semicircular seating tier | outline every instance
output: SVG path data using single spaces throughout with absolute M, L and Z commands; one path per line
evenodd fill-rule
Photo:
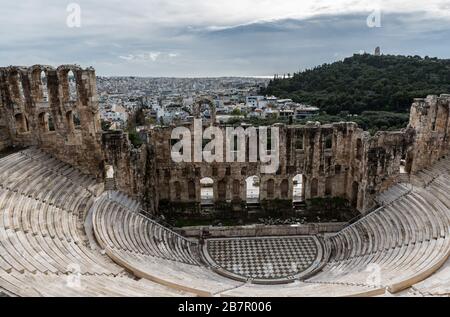
M 423 171 L 424 175 L 434 175 L 431 182 L 425 182 L 426 188 L 414 187 L 408 184 L 398 184 L 380 195 L 380 200 L 384 206 L 365 216 L 338 233 L 325 238 L 325 246 L 328 259 L 320 272 L 305 280 L 286 285 L 258 285 L 250 283 L 235 286 L 223 292 L 215 283 L 209 283 L 212 279 L 191 273 L 191 269 L 183 258 L 173 253 L 177 249 L 166 246 L 188 243 L 184 238 L 168 231 L 169 239 L 163 237 L 161 231 L 167 230 L 145 217 L 122 208 L 120 221 L 115 221 L 116 214 L 123 206 L 111 208 L 111 199 L 105 196 L 97 210 L 97 216 L 93 222 L 98 224 L 96 231 L 109 251 L 118 262 L 125 262 L 125 266 L 139 276 L 143 276 L 170 285 L 201 294 L 207 293 L 225 296 L 263 296 L 378 295 L 384 294 L 386 288 L 391 292 L 398 292 L 419 282 L 431 275 L 447 260 L 450 250 L 449 228 L 450 224 L 449 201 L 445 193 L 450 193 L 450 184 L 445 177 L 450 171 L 445 169 L 446 174 L 442 175 L 447 164 L 441 162 L 435 166 L 439 171 Z M 170 264 L 190 277 L 188 286 L 183 283 L 184 278 L 170 276 L 171 269 L 160 274 L 157 263 L 167 257 L 161 249 L 171 249 Z M 130 230 L 142 230 L 146 236 L 141 238 L 152 251 L 142 255 L 137 243 L 132 241 L 124 242 L 130 236 Z M 193 276 L 197 276 L 203 281 L 199 286 Z M 184 247 L 195 253 L 195 248 Z M 148 230 L 137 229 L 142 226 Z M 139 236 L 139 231 L 133 236 Z M 440 190 L 435 190 L 436 185 Z
M 104 191 L 103 186 L 91 177 L 37 149 L 31 148 L 0 158 L 0 292 L 18 296 L 222 296 L 340 296 L 383 295 L 386 288 L 393 294 L 408 289 L 408 294 L 426 296 L 444 296 L 450 294 L 450 283 L 447 259 L 450 253 L 450 165 L 448 159 L 442 159 L 432 167 L 411 177 L 411 184 L 397 184 L 378 196 L 381 207 L 337 233 L 320 238 L 323 254 L 319 269 L 314 275 L 292 280 L 288 285 L 264 285 L 231 279 L 217 273 L 217 268 L 205 261 L 202 246 L 198 241 L 185 238 L 140 213 L 139 203 L 118 192 Z
M 186 294 L 146 280 L 137 280 L 107 256 L 101 253 L 99 248 L 90 242 L 83 227 L 84 216 L 93 204 L 98 193 L 102 192 L 102 186 L 96 183 L 96 180 L 36 149 L 27 149 L 0 159 L 0 291 L 12 296 L 181 296 Z

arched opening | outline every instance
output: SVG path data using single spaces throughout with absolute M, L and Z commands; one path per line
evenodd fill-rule
M 72 111 L 68 111 L 66 114 L 66 120 L 67 126 L 69 131 L 73 131 L 75 128 L 73 120 L 73 113 Z
M 402 155 L 402 156 L 400 160 L 400 165 L 399 170 L 400 174 L 407 174 L 406 163 L 406 154 Z
M 48 131 L 55 131 L 55 124 L 52 114 L 47 114 L 48 118 Z
M 267 198 L 272 199 L 274 198 L 275 184 L 274 180 L 272 179 L 270 179 L 266 182 Z
M 181 199 L 181 185 L 179 181 L 175 181 L 177 182 L 174 182 L 174 187 L 175 199 L 178 201 L 182 200 Z
M 240 195 L 241 185 L 239 180 L 234 180 L 233 183 L 232 193 L 233 195 L 233 200 L 237 201 L 240 200 Z
M 115 174 L 114 167 L 111 165 L 105 165 L 105 185 L 104 183 L 105 190 L 114 190 L 116 189 L 115 178 Z
M 193 180 L 189 180 L 191 181 L 188 181 L 188 194 L 189 200 L 195 200 L 196 198 L 196 186 L 194 181 Z
M 79 115 L 77 111 L 68 111 L 66 114 L 66 120 L 69 131 L 72 131 L 76 129 L 81 129 L 81 123 Z
M 28 132 L 28 122 L 25 116 L 21 113 L 15 115 L 15 123 L 16 129 L 18 133 L 24 133 Z
M 168 178 L 162 178 L 159 183 L 160 192 L 159 190 L 160 201 L 161 200 L 170 200 L 170 182 Z
M 246 199 L 247 203 L 255 203 L 259 202 L 260 194 L 260 180 L 258 176 L 251 176 L 246 179 Z
M 210 178 L 204 178 L 200 180 L 201 192 L 201 204 L 212 204 L 214 201 L 214 180 Z
M 330 134 L 325 136 L 325 149 L 331 149 L 333 144 L 333 136 Z
M 311 185 L 311 189 L 310 194 L 311 198 L 314 198 L 318 196 L 318 181 L 315 177 L 313 180 L 312 178 Z
M 76 78 L 72 70 L 70 70 L 67 74 L 68 92 L 68 100 L 72 102 L 73 102 L 77 100 L 77 95 Z
M 42 102 L 48 102 L 49 100 L 48 81 L 45 71 L 41 71 L 40 74 L 40 87 Z
M 303 189 L 303 175 L 301 174 L 297 174 L 293 179 L 293 201 L 296 202 L 301 202 L 304 200 Z
M 358 200 L 359 186 L 358 182 L 354 181 L 352 185 L 352 198 L 351 203 L 354 208 L 357 208 L 358 206 Z
M 200 118 L 204 119 L 205 122 L 214 123 L 216 122 L 216 107 L 214 102 L 212 99 L 200 97 L 200 98 L 196 99 L 193 106 L 193 112 L 194 118 Z
M 226 191 L 227 184 L 225 180 L 223 179 L 218 182 L 218 200 L 220 201 L 224 201 L 226 200 L 226 196 L 227 190 Z
M 304 138 L 303 131 L 299 129 L 297 129 L 296 133 L 295 146 L 296 150 L 304 150 Z
M 114 179 L 114 167 L 111 165 L 107 165 L 105 166 L 106 174 L 106 179 Z
M 281 198 L 283 199 L 287 199 L 289 195 L 289 181 L 287 179 L 283 179 L 285 180 L 282 180 L 280 187 Z
M 407 174 L 411 173 L 412 166 L 414 159 L 414 154 L 411 152 L 409 152 L 406 154 L 405 171 Z
M 40 113 L 38 117 L 39 130 L 44 132 L 48 131 L 48 119 L 45 112 L 41 113 Z
M 333 192 L 333 179 L 331 177 L 327 177 L 325 183 L 325 196 L 332 196 Z

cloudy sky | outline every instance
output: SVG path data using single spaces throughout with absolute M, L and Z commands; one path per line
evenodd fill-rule
M 381 46 L 383 53 L 428 56 L 450 58 L 450 0 L 391 0 L 387 1 L 365 0 L 114 0 L 79 0 L 74 2 L 61 0 L 0 0 L 0 65 L 30 65 L 39 63 L 53 65 L 76 63 L 84 67 L 93 66 L 99 75 L 172 76 L 184 77 L 213 76 L 269 76 L 274 74 L 291 72 L 338 60 L 361 51 L 373 52 L 375 46 Z

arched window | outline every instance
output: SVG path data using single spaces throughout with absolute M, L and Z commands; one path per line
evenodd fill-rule
M 333 188 L 332 190 L 333 184 L 333 179 L 331 177 L 327 177 L 329 178 L 326 178 L 325 189 L 325 195 L 328 196 L 332 196 L 333 192 Z
M 266 184 L 267 196 L 269 199 L 274 197 L 274 194 L 275 184 L 273 179 L 269 179 Z
M 73 113 L 72 111 L 68 111 L 66 114 L 66 123 L 69 131 L 73 131 L 75 128 L 73 117 Z
M 25 116 L 21 113 L 15 115 L 15 123 L 16 129 L 18 133 L 24 133 L 28 132 L 28 122 Z
M 48 131 L 55 131 L 55 124 L 52 114 L 47 114 L 48 127 Z
M 37 103 L 44 102 L 48 102 L 49 100 L 48 83 L 47 76 L 45 71 L 40 69 L 34 69 L 32 73 L 31 84 L 32 95 L 33 101 Z
M 216 107 L 213 101 L 207 98 L 198 98 L 200 99 L 196 100 L 194 105 L 193 106 L 194 117 L 196 118 L 200 118 L 207 119 L 204 121 L 209 121 L 213 123 L 216 121 Z
M 48 83 L 48 79 L 46 73 L 43 71 L 41 71 L 40 74 L 40 87 L 42 102 L 49 102 L 49 96 Z
M 225 201 L 226 199 L 227 188 L 227 184 L 225 180 L 223 179 L 218 182 L 218 199 L 221 201 Z
M 239 200 L 240 198 L 241 185 L 239 180 L 234 180 L 233 183 L 233 191 L 232 189 L 233 195 L 233 199 L 235 200 Z
M 44 113 L 39 114 L 38 118 L 39 124 L 39 129 L 44 132 L 53 131 L 55 131 L 55 124 L 52 115 L 46 112 L 42 112 Z
M 169 178 L 162 178 L 159 183 L 159 187 L 160 191 L 159 192 L 160 200 L 170 200 L 170 183 Z
M 48 131 L 48 119 L 45 112 L 41 113 L 40 113 L 38 117 L 39 130 L 44 132 L 47 131 Z
M 72 115 L 73 117 L 73 122 L 75 129 L 81 129 L 81 121 L 78 111 L 74 111 Z
M 68 100 L 72 102 L 77 100 L 77 89 L 76 78 L 72 70 L 71 70 L 67 73 L 68 89 Z
M 313 180 L 312 178 L 311 185 L 311 198 L 314 198 L 318 196 L 318 181 L 315 177 Z
M 189 180 L 191 181 L 188 181 L 188 192 L 189 200 L 195 200 L 196 198 L 196 186 L 194 181 L 193 180 Z
M 287 179 L 283 179 L 285 180 L 282 180 L 280 187 L 281 194 L 281 198 L 286 199 L 288 197 L 289 193 L 289 181 Z
M 176 200 L 180 201 L 181 199 L 181 186 L 180 182 L 176 181 L 174 184 L 175 198 Z
M 169 177 L 170 179 L 171 175 L 170 169 L 165 169 L 164 172 L 164 177 L 168 179 Z
M 333 136 L 330 134 L 325 136 L 325 149 L 330 149 L 332 148 L 333 140 Z
M 296 130 L 295 147 L 296 150 L 303 150 L 304 148 L 304 138 L 303 131 L 299 129 L 297 130 Z

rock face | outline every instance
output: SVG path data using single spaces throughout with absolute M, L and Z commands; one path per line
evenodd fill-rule
M 173 127 L 156 128 L 147 132 L 147 141 L 138 149 L 133 148 L 126 133 L 119 131 L 102 132 L 99 118 L 95 71 L 71 65 L 63 65 L 56 69 L 46 66 L 37 65 L 29 68 L 19 67 L 0 68 L 0 150 L 11 145 L 28 146 L 37 146 L 54 155 L 59 159 L 101 179 L 106 177 L 106 169 L 115 176 L 109 180 L 109 185 L 141 200 L 150 213 L 164 213 L 164 205 L 177 205 L 181 208 L 196 209 L 201 202 L 201 179 L 207 177 L 213 180 L 213 203 L 232 210 L 244 209 L 247 202 L 247 177 L 258 176 L 260 187 L 259 202 L 272 208 L 292 202 L 295 176 L 301 175 L 302 185 L 301 196 L 305 199 L 317 197 L 346 197 L 360 212 L 365 212 L 374 206 L 374 195 L 399 181 L 399 177 L 408 177 L 429 166 L 448 153 L 450 128 L 449 117 L 450 95 L 430 96 L 425 99 L 417 99 L 412 106 L 409 127 L 401 131 L 379 132 L 372 137 L 354 123 L 346 122 L 323 125 L 311 122 L 303 126 L 279 125 L 279 170 L 272 174 L 262 173 L 262 162 L 197 162 L 175 163 L 171 157 L 171 135 Z M 225 135 L 225 126 L 215 125 Z M 186 125 L 187 130 L 193 131 L 193 125 Z M 401 167 L 405 174 L 400 175 Z M 211 115 L 214 119 L 214 108 Z

